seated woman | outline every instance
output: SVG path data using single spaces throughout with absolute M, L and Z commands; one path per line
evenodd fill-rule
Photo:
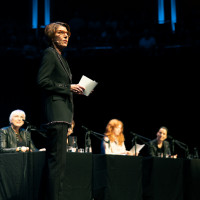
M 67 141 L 66 142 L 68 146 L 69 144 L 69 140 L 68 142 L 69 137 L 73 132 L 75 124 L 75 122 L 76 121 L 72 120 L 72 123 L 70 128 L 68 128 L 67 137 Z
M 73 132 L 75 124 L 75 122 L 76 121 L 72 120 L 72 123 L 70 128 L 68 128 L 67 137 L 67 141 L 66 139 L 67 147 L 66 145 L 67 149 L 67 152 L 72 152 L 70 151 L 75 152 L 76 152 L 77 148 L 76 150 L 77 146 L 77 139 L 76 135 L 75 137 L 71 136 L 71 135 Z
M 24 111 L 20 110 L 13 110 L 15 111 L 11 112 L 9 119 L 10 123 L 10 126 L 6 127 L 0 129 L 0 152 L 6 152 L 4 153 L 13 152 L 25 152 L 29 151 L 29 147 L 30 147 L 30 151 L 37 151 L 31 139 L 31 137 L 30 132 L 26 131 L 25 129 L 21 128 L 24 124 L 24 121 L 26 116 Z
M 126 150 L 125 143 L 124 144 L 125 138 L 123 132 L 123 124 L 120 120 L 116 119 L 111 119 L 113 120 L 110 120 L 106 127 L 105 135 L 103 144 L 102 149 L 102 153 L 108 154 L 125 155 L 134 155 L 130 153 L 132 152 Z
M 170 157 L 175 158 L 178 156 L 176 155 L 171 155 L 170 145 L 168 141 L 165 141 L 167 138 L 168 129 L 167 128 L 163 126 L 162 128 L 161 126 L 157 133 L 157 138 L 149 142 L 148 149 L 148 156 L 157 157 Z

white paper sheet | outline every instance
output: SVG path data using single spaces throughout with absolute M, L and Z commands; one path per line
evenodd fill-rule
M 145 144 L 141 145 L 136 143 L 136 153 L 139 153 L 141 149 L 145 146 Z M 130 152 L 134 154 L 135 154 L 135 145 L 131 148 Z
M 95 88 L 98 83 L 97 82 L 92 80 L 84 75 L 83 75 L 80 80 L 79 82 L 79 86 L 80 85 L 85 88 L 84 92 L 82 93 L 86 96 L 90 96 L 89 95 L 94 88 Z

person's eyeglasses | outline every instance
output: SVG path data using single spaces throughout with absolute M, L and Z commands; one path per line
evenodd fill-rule
M 71 33 L 67 31 L 68 32 L 60 30 L 56 32 L 57 34 L 61 35 L 65 35 L 66 34 L 69 38 L 71 34 Z

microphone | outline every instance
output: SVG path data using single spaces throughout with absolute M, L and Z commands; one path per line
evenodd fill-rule
M 83 126 L 81 126 L 85 131 L 89 131 L 89 129 L 87 127 Z
M 55 43 L 59 44 L 63 41 L 61 40 L 56 40 L 52 42 Z
M 30 123 L 24 119 L 21 120 L 25 121 L 23 122 L 29 125 Z
M 95 135 L 96 135 L 97 138 L 97 135 L 103 136 L 105 135 L 100 134 L 96 132 L 91 131 L 91 130 L 86 127 L 82 125 L 81 127 L 87 132 L 91 132 Z M 110 148 L 110 140 L 108 139 L 108 141 L 102 140 L 107 143 L 108 143 L 108 144 Z M 108 136 L 105 136 L 106 137 L 108 138 Z
M 168 135 L 167 138 L 171 140 L 175 139 L 170 135 Z
M 134 135 L 134 136 L 138 134 L 134 133 L 131 131 L 130 134 Z

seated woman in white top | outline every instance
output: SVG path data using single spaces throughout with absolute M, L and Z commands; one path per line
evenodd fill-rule
M 110 120 L 106 127 L 106 130 L 104 134 L 105 135 L 103 144 L 102 149 L 102 153 L 108 154 L 125 155 L 134 155 L 130 153 L 132 152 L 126 150 L 125 143 L 124 144 L 125 138 L 123 132 L 123 124 L 120 120 L 116 119 L 111 119 L 113 120 Z

